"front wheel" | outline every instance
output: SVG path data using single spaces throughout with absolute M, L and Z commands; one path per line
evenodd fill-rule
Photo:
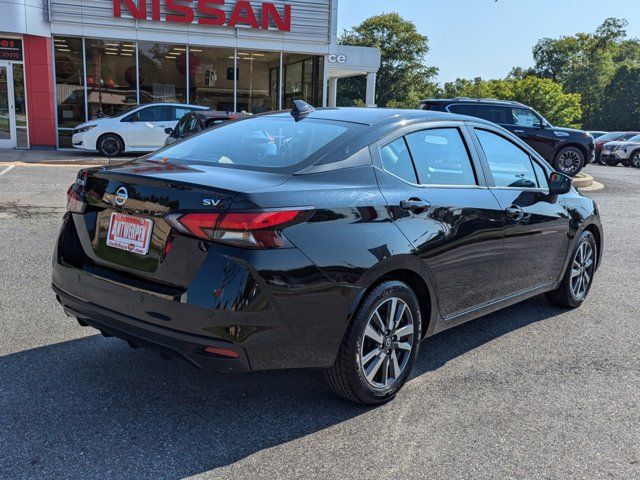
M 572 177 L 579 173 L 583 167 L 585 162 L 585 157 L 581 150 L 575 147 L 565 147 L 560 150 L 556 156 L 553 165 L 556 170 Z
M 118 157 L 123 153 L 124 149 L 124 144 L 122 140 L 118 135 L 112 134 L 105 134 L 98 139 L 96 147 L 100 154 L 107 157 Z
M 640 168 L 640 151 L 635 151 L 631 158 L 631 163 L 634 167 L 639 168 Z
M 392 399 L 406 381 L 415 362 L 421 337 L 421 316 L 418 299 L 410 287 L 400 281 L 387 281 L 376 287 L 365 299 L 347 330 L 334 365 L 325 372 L 329 385 L 336 394 L 355 402 L 368 405 L 380 404 Z
M 597 244 L 594 236 L 590 231 L 585 231 L 581 235 L 575 247 L 569 264 L 562 281 L 557 289 L 546 294 L 547 299 L 552 304 L 568 308 L 575 308 L 581 305 L 585 299 L 591 287 L 596 267 L 597 257 Z

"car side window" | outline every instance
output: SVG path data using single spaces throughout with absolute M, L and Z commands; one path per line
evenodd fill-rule
M 426 185 L 451 185 L 468 186 L 477 184 L 474 172 L 468 152 L 459 130 L 456 128 L 426 129 L 405 135 L 417 173 L 419 183 Z
M 199 125 L 197 117 L 193 115 L 190 120 L 188 124 L 187 131 L 190 134 L 196 133 L 199 129 Z
M 174 107 L 174 120 L 178 120 L 182 119 L 185 115 L 194 110 L 184 107 Z
M 185 132 L 190 119 L 189 118 L 188 116 L 184 116 L 179 122 L 175 128 L 173 134 L 172 132 L 172 136 L 179 138 L 183 136 Z
M 152 122 L 169 121 L 173 120 L 173 111 L 174 107 L 168 106 L 152 106 L 140 110 L 138 113 L 139 121 L 146 122 Z
M 548 189 L 547 172 L 534 160 L 532 160 L 532 164 L 536 175 L 538 184 L 541 188 Z
M 387 171 L 410 183 L 417 183 L 415 171 L 405 139 L 402 137 L 382 147 L 380 151 L 383 168 Z
M 477 116 L 488 121 L 499 124 L 509 124 L 512 123 L 508 120 L 507 109 L 506 107 L 487 105 L 479 105 L 478 108 Z
M 517 126 L 527 127 L 534 128 L 540 128 L 542 125 L 540 118 L 531 111 L 531 110 L 523 108 L 512 108 L 513 124 Z
M 477 106 L 478 105 L 459 104 L 451 105 L 448 108 L 451 113 L 471 116 L 478 117 Z
M 523 150 L 503 137 L 489 131 L 476 129 L 475 132 L 487 159 L 496 187 L 528 188 L 538 188 L 538 184 L 530 156 Z

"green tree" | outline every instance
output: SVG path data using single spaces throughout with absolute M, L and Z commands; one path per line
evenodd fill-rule
M 616 72 L 604 91 L 602 124 L 607 126 L 608 129 L 615 130 L 637 130 L 640 123 L 640 67 L 631 67 L 627 65 L 622 65 Z
M 385 13 L 371 17 L 349 31 L 345 31 L 340 35 L 339 43 L 345 45 L 376 47 L 381 51 L 381 64 L 376 81 L 376 102 L 378 106 L 389 106 L 417 108 L 419 99 L 434 95 L 437 89 L 433 80 L 437 73 L 437 68 L 427 66 L 425 62 L 429 49 L 427 37 L 419 33 L 413 23 L 404 19 L 398 13 Z M 338 103 L 342 105 L 352 105 L 356 100 L 365 98 L 365 79 L 356 77 L 339 80 Z
M 594 33 L 580 33 L 555 39 L 544 38 L 540 40 L 533 50 L 535 62 L 534 72 L 539 76 L 561 82 L 566 92 L 580 93 L 582 105 L 582 123 L 585 128 L 609 128 L 604 121 L 605 116 L 610 119 L 610 113 L 604 110 L 604 93 L 616 73 L 623 64 L 631 67 L 640 66 L 640 42 L 636 39 L 627 39 L 627 21 L 622 19 L 608 18 L 597 29 Z

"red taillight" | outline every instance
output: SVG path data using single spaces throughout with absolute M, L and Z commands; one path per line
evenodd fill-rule
M 217 213 L 187 213 L 180 216 L 171 215 L 165 218 L 180 231 L 202 239 L 225 243 L 247 248 L 275 248 L 288 246 L 288 242 L 282 234 L 282 230 L 286 227 L 305 220 L 309 210 L 278 210 L 280 211 L 257 212 L 235 212 L 223 214 Z
M 213 234 L 220 215 L 219 213 L 190 213 L 178 217 L 178 221 L 186 230 L 190 234 L 203 239 L 213 239 Z
M 87 170 L 80 170 L 74 183 L 69 188 L 67 192 L 67 210 L 74 213 L 83 213 L 86 207 L 85 187 L 88 174 Z
M 207 353 L 215 355 L 220 356 L 231 358 L 239 358 L 239 354 L 233 350 L 220 348 L 216 347 L 208 346 L 203 350 Z

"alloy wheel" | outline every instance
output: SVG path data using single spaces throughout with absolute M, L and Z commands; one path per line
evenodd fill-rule
M 640 152 L 636 152 L 633 156 L 632 159 L 632 163 L 634 167 L 640 168 Z
M 359 354 L 359 363 L 367 382 L 372 386 L 379 389 L 389 387 L 402 375 L 409 361 L 414 345 L 414 323 L 411 311 L 407 304 L 400 298 L 392 297 L 381 303 L 374 311 L 368 321 L 364 331 Z
M 576 173 L 580 169 L 582 161 L 580 154 L 574 150 L 566 150 L 559 156 L 558 161 L 558 169 L 563 173 L 570 175 Z
M 593 275 L 595 265 L 594 254 L 594 250 L 592 246 L 589 242 L 585 241 L 580 244 L 573 260 L 570 283 L 572 293 L 577 300 L 583 300 L 587 294 Z
M 101 143 L 101 147 L 102 151 L 108 155 L 114 155 L 119 152 L 120 148 L 119 142 L 116 138 L 112 136 L 108 136 L 103 139 Z

